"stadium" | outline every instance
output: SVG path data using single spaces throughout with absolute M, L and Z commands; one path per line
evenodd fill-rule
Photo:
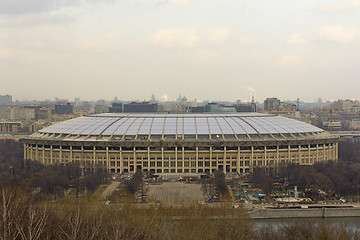
M 24 147 L 24 158 L 39 161 L 45 165 L 56 164 L 67 164 L 71 162 L 78 162 L 83 169 L 90 170 L 97 168 L 102 168 L 112 173 L 121 173 L 128 174 L 139 169 L 149 173 L 165 174 L 169 173 L 184 174 L 207 174 L 219 170 L 229 173 L 239 174 L 251 172 L 257 166 L 275 168 L 281 164 L 288 163 L 304 165 L 311 165 L 318 162 L 338 159 L 338 138 L 315 126 L 296 120 L 274 115 L 255 113 L 216 114 L 125 114 L 105 113 L 67 120 L 47 127 L 23 139 Z

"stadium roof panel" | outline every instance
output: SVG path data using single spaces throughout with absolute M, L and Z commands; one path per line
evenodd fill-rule
M 42 129 L 38 133 L 51 134 L 59 134 L 81 136 L 117 137 L 124 138 L 128 136 L 151 136 L 183 135 L 188 136 L 206 136 L 215 135 L 224 136 L 237 135 L 237 137 L 258 135 L 266 137 L 272 134 L 282 135 L 310 133 L 320 133 L 325 131 L 309 124 L 296 120 L 278 116 L 258 113 L 210 114 L 139 114 L 105 113 L 93 115 L 86 117 L 81 117 L 61 122 Z

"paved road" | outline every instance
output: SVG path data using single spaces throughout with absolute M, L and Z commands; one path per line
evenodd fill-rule
M 112 193 L 119 187 L 120 183 L 120 182 L 115 181 L 111 183 L 104 191 L 100 196 L 100 198 L 104 200 L 108 197 L 111 196 Z

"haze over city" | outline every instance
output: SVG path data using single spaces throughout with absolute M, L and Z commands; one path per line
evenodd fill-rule
M 259 102 L 271 96 L 293 100 L 299 97 L 303 100 L 328 99 L 358 99 L 359 75 L 360 17 L 359 13 L 360 1 L 341 0 L 325 1 L 276 1 L 154 0 L 72 0 L 51 1 L 47 0 L 1 0 L 0 5 L 0 48 L 1 94 L 9 94 L 20 100 L 64 98 L 71 99 L 75 97 L 91 100 L 103 98 L 112 100 L 115 95 L 124 100 L 148 99 L 154 93 L 158 99 L 175 99 L 181 93 L 191 99 L 236 100 L 249 100 L 253 94 Z

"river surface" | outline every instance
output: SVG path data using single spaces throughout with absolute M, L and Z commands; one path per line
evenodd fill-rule
M 305 221 L 314 223 L 315 224 L 328 223 L 326 224 L 334 225 L 345 226 L 347 229 L 352 230 L 360 231 L 360 217 L 342 217 L 340 218 L 303 218 L 281 219 L 253 219 L 255 225 L 261 227 L 266 226 L 270 226 L 274 228 L 277 228 L 281 226 L 289 223 L 296 222 L 300 223 Z

